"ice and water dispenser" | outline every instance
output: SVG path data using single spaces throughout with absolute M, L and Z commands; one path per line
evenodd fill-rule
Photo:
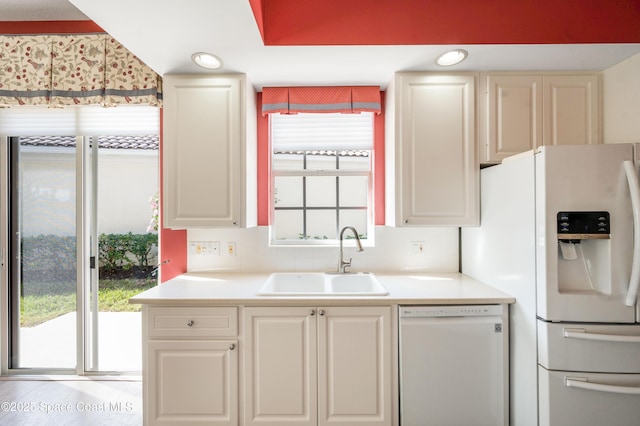
M 558 261 L 558 286 L 560 292 L 597 292 L 603 294 L 611 294 L 610 219 L 609 213 L 604 211 L 558 212 L 557 217 Z

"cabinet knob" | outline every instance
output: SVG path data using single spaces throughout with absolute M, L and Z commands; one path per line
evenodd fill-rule
M 316 310 L 310 310 L 309 313 L 309 315 L 314 316 L 316 312 L 314 311 Z
M 318 312 L 320 316 L 324 316 L 325 315 L 325 311 L 323 310 L 319 310 L 319 312 Z
M 408 218 L 407 220 L 406 218 L 404 221 L 405 224 L 408 224 L 409 222 Z
M 191 327 L 192 325 L 193 327 L 194 322 L 193 320 L 189 320 L 187 323 L 187 326 Z
M 230 344 L 229 349 L 230 350 L 234 350 L 236 346 L 235 344 Z

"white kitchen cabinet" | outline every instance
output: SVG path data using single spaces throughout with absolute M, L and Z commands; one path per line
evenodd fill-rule
M 499 161 L 508 156 L 536 148 L 542 145 L 543 133 L 542 120 L 543 101 L 542 76 L 515 75 L 488 75 L 487 80 L 488 110 L 489 157 L 490 161 Z
M 238 373 L 239 352 L 238 346 L 237 308 L 199 307 L 149 307 L 143 308 L 143 379 L 144 425 L 217 425 L 234 426 L 238 424 Z
M 599 77 L 595 75 L 577 75 L 569 76 L 558 75 L 543 77 L 544 103 L 544 110 L 543 121 L 545 145 L 561 145 L 596 144 L 600 143 L 600 125 L 599 90 L 598 86 Z
M 320 425 L 337 424 L 392 425 L 391 397 L 392 393 L 391 307 L 282 307 L 246 307 L 244 313 L 244 335 L 246 340 L 244 362 L 244 421 L 246 425 Z
M 210 75 L 164 75 L 163 84 L 164 95 L 163 118 L 163 192 L 162 197 L 164 225 L 169 228 L 181 229 L 192 227 L 250 227 L 256 225 L 256 94 L 244 74 Z
M 396 73 L 387 91 L 386 129 L 387 195 L 387 224 L 393 226 L 454 226 L 477 225 L 479 221 L 479 170 L 476 145 L 476 91 L 475 86 L 476 74 L 450 74 L 410 73 Z
M 238 353 L 236 340 L 200 341 L 159 340 L 148 342 L 149 396 L 149 416 L 147 425 L 173 425 L 180 426 L 204 424 L 227 425 L 237 425 L 237 397 Z
M 601 142 L 599 78 L 596 74 L 582 74 L 578 75 L 514 74 L 495 73 L 486 76 L 487 105 L 486 119 L 487 127 L 487 143 L 483 150 L 483 162 L 498 162 L 509 156 L 545 145 L 578 144 L 596 144 Z

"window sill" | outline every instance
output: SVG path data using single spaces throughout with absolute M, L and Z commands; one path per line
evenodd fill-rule
M 339 240 L 335 239 L 330 239 L 322 240 L 318 239 L 308 240 L 274 240 L 270 238 L 269 241 L 269 247 L 278 248 L 323 248 L 323 247 L 335 249 L 339 248 L 340 244 Z M 361 243 L 364 248 L 371 248 L 375 247 L 375 240 L 371 237 L 366 239 L 360 239 Z M 355 248 L 356 246 L 355 239 L 343 239 L 343 248 Z

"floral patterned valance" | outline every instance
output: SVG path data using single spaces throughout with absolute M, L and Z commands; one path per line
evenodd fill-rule
M 105 33 L 93 35 L 66 35 L 0 36 L 0 106 L 31 105 L 48 105 L 52 107 L 62 107 L 68 105 L 98 105 L 109 106 L 121 104 L 137 104 L 161 106 L 162 98 L 161 78 L 152 70 L 118 42 Z

